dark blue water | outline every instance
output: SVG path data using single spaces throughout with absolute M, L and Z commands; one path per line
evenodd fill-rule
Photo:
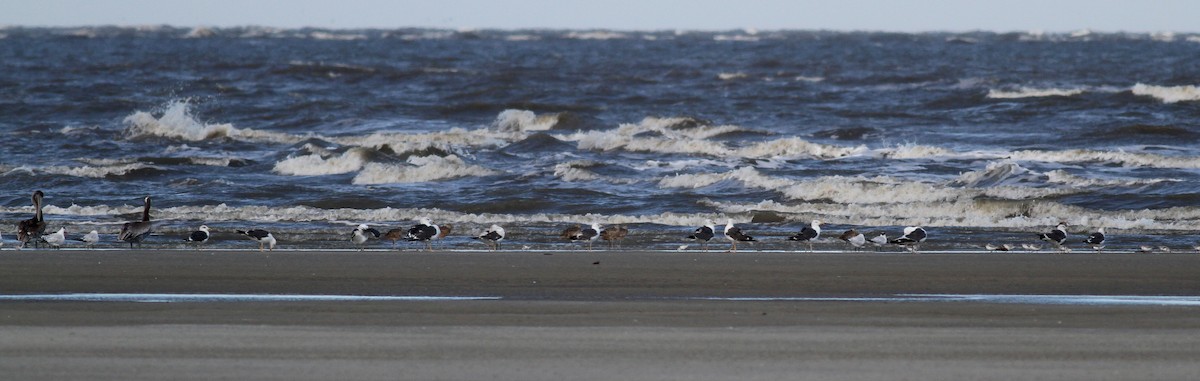
M 44 190 L 50 227 L 65 226 L 72 235 L 94 229 L 109 235 L 140 211 L 140 198 L 150 194 L 160 234 L 149 242 L 168 246 L 201 223 L 214 228 L 223 246 L 234 228 L 268 227 L 293 247 L 338 247 L 359 222 L 387 229 L 427 216 L 466 235 L 495 222 L 505 225 L 516 243 L 544 248 L 569 223 L 632 224 L 637 245 L 670 249 L 705 218 L 731 219 L 773 241 L 817 218 L 826 222 L 827 237 L 850 227 L 896 233 L 905 225 L 929 228 L 933 247 L 970 248 L 987 242 L 1019 244 L 1063 220 L 1078 237 L 1104 225 L 1120 248 L 1144 244 L 1189 247 L 1200 224 L 1200 95 L 1200 36 L 1112 34 L 1054 35 L 1009 33 L 925 34 L 802 32 L 631 32 L 525 31 L 185 29 L 167 27 L 50 29 L 12 27 L 0 30 L 0 215 L 10 240 L 17 221 L 31 216 L 30 192 Z M 452 246 L 470 247 L 467 238 L 451 236 Z

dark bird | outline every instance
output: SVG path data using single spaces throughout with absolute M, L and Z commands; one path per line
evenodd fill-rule
M 754 238 L 742 232 L 742 230 L 734 225 L 732 219 L 728 219 L 728 221 L 724 231 L 725 237 L 731 241 L 732 245 L 728 252 L 737 252 L 737 242 L 755 242 Z
M 276 245 L 277 241 L 270 232 L 262 229 L 255 229 L 247 231 L 237 230 L 238 234 L 244 235 L 260 243 L 260 252 L 264 251 L 264 245 L 268 246 L 269 250 L 273 251 L 273 249 Z
M 363 251 L 365 242 L 372 236 L 376 238 L 380 237 L 380 232 L 373 228 L 369 228 L 367 224 L 360 224 L 352 231 L 351 242 L 359 246 L 359 251 Z
M 448 235 L 450 235 L 453 229 L 453 225 L 450 224 L 438 225 L 439 234 L 433 238 L 441 243 L 440 247 L 443 248 L 445 247 L 444 240 Z
M 1083 242 L 1090 245 L 1094 250 L 1099 251 L 1104 248 L 1105 236 L 1105 229 L 1106 228 L 1102 227 L 1098 229 L 1098 231 L 1093 233 L 1085 240 Z
M 707 251 L 707 244 L 715 236 L 715 227 L 714 222 L 710 219 L 706 219 L 704 225 L 696 229 L 692 235 L 685 238 L 696 240 L 701 244 L 702 250 Z
M 207 242 L 210 237 L 210 232 L 209 228 L 205 225 L 201 225 L 198 230 L 191 233 L 185 240 L 187 242 L 192 242 L 201 245 Z
M 575 225 L 567 228 L 563 230 L 560 234 L 560 238 L 573 242 L 578 242 L 582 234 L 582 227 L 579 225 Z
M 628 229 L 623 225 L 613 226 L 607 227 L 600 232 L 600 238 L 608 242 L 610 250 L 620 241 L 624 239 L 628 234 Z
M 1041 233 L 1037 235 L 1039 239 L 1055 244 L 1061 251 L 1064 247 L 1063 246 L 1067 238 L 1066 227 L 1065 223 L 1060 222 L 1055 228 L 1048 233 Z
M 889 242 L 893 244 L 903 245 L 911 252 L 917 252 L 921 243 L 927 239 L 927 233 L 922 227 L 906 227 L 903 231 L 903 235 Z
M 33 193 L 31 197 L 35 212 L 35 216 L 29 219 L 18 222 L 18 234 L 17 238 L 21 243 L 19 247 L 24 248 L 28 241 L 33 240 L 36 247 L 47 226 L 43 219 L 42 202 L 44 195 L 42 191 L 38 190 Z
M 589 227 L 583 228 L 578 235 L 577 240 L 582 241 L 587 241 L 589 246 L 589 250 L 593 250 L 593 244 L 599 237 L 601 229 L 599 223 L 592 223 Z
M 384 239 L 392 241 L 392 247 L 395 248 L 396 242 L 407 237 L 407 230 L 400 228 L 389 229 L 383 236 L 383 240 Z
M 479 235 L 471 238 L 480 240 L 487 244 L 491 250 L 495 251 L 500 249 L 500 241 L 505 238 L 505 230 L 501 227 L 495 224 L 493 224 Z
M 439 227 L 431 222 L 430 218 L 421 218 L 419 223 L 410 228 L 406 237 L 407 241 L 421 241 L 425 242 L 429 251 L 432 251 L 432 245 L 430 241 L 435 237 L 437 237 L 440 233 Z
M 864 235 L 854 229 L 851 229 L 846 231 L 838 237 L 842 241 L 846 242 L 852 246 L 852 248 L 857 249 L 862 248 L 866 244 L 866 240 Z
M 814 219 L 809 226 L 802 228 L 800 232 L 788 238 L 789 241 L 807 242 L 810 253 L 813 250 L 813 242 L 820 237 L 821 231 L 820 225 L 822 224 L 821 221 Z
M 144 197 L 144 205 L 142 221 L 134 222 L 128 222 L 124 224 L 118 238 L 120 241 L 129 242 L 131 250 L 135 242 L 140 246 L 143 241 L 152 233 L 152 223 L 150 219 L 150 214 L 151 200 L 149 196 Z

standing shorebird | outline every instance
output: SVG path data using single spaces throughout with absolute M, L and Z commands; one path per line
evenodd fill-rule
M 40 237 L 41 241 L 56 249 L 60 249 L 62 244 L 66 242 L 66 233 L 65 228 L 60 228 L 57 232 L 49 234 L 45 234 Z
M 850 244 L 853 249 L 857 250 L 862 248 L 866 244 L 866 240 L 864 235 L 854 229 L 851 229 L 846 231 L 838 237 L 841 240 Z M 886 241 L 886 237 L 884 240 Z
M 493 224 L 479 235 L 471 238 L 480 240 L 487 244 L 491 250 L 495 251 L 500 249 L 500 241 L 505 238 L 505 230 L 501 227 L 495 224 Z
M 438 225 L 439 232 L 437 236 L 433 238 L 439 242 L 439 248 L 444 250 L 445 246 L 445 238 L 451 233 L 453 229 L 453 225 L 449 224 L 442 225 Z
M 715 227 L 714 222 L 710 219 L 706 219 L 704 225 L 696 229 L 693 234 L 685 238 L 694 240 L 699 242 L 703 251 L 708 251 L 707 244 L 714 237 Z
M 96 243 L 98 243 L 100 239 L 99 234 L 97 230 L 93 230 L 79 238 L 76 238 L 76 240 L 84 243 L 87 248 L 93 249 Z
M 1106 238 L 1105 233 L 1105 227 L 1100 227 L 1097 231 L 1093 233 L 1085 240 L 1083 242 L 1091 246 L 1097 252 L 1101 251 L 1104 247 L 1104 243 Z
M 407 240 L 411 242 L 414 241 L 422 241 L 426 243 L 427 250 L 432 251 L 432 245 L 431 240 L 439 235 L 440 235 L 440 228 L 435 224 L 433 224 L 429 218 L 421 218 L 418 223 L 408 230 Z
M 43 219 L 42 205 L 44 194 L 42 191 L 38 190 L 32 193 L 31 199 L 35 212 L 34 217 L 19 222 L 17 238 L 20 243 L 19 248 L 24 248 L 29 241 L 33 240 L 36 248 L 47 226 Z
M 737 252 L 737 242 L 754 242 L 755 240 L 753 237 L 746 234 L 739 228 L 734 225 L 732 219 L 728 219 L 724 232 L 726 238 L 731 241 L 731 247 L 727 252 Z
M 806 242 L 808 246 L 809 251 L 813 252 L 813 242 L 820 237 L 821 231 L 820 225 L 822 224 L 821 221 L 813 219 L 810 226 L 802 228 L 798 234 L 789 237 L 788 240 L 791 241 Z
M 599 237 L 601 229 L 600 225 L 597 223 L 592 223 L 590 226 L 582 229 L 579 235 L 579 240 L 584 240 L 588 242 L 589 250 L 593 250 L 594 243 Z
M 396 242 L 406 238 L 407 230 L 400 228 L 389 229 L 386 233 L 384 233 L 382 238 L 388 240 L 392 241 L 392 248 L 394 249 L 396 246 Z
M 128 222 L 124 224 L 118 238 L 120 241 L 129 242 L 131 250 L 136 242 L 139 246 L 152 232 L 153 225 L 150 219 L 151 198 L 147 195 L 144 199 L 144 204 L 142 221 L 132 222 Z
M 376 229 L 370 228 L 365 224 L 359 224 L 352 232 L 350 241 L 359 247 L 359 251 L 363 251 L 366 242 L 371 236 L 377 238 L 381 235 Z
M 197 243 L 197 250 L 202 245 L 207 242 L 210 237 L 210 232 L 209 228 L 205 225 L 201 225 L 198 230 L 191 233 L 185 240 L 187 242 Z
M 268 246 L 270 251 L 272 251 L 276 245 L 277 241 L 270 232 L 262 229 L 255 229 L 247 231 L 237 230 L 238 234 L 244 235 L 256 241 L 260 244 L 260 252 L 264 251 L 264 245 Z
M 927 232 L 921 227 L 911 226 L 904 228 L 902 237 L 900 237 L 891 241 L 889 243 L 902 245 L 911 252 L 915 253 L 919 251 L 919 247 L 927 238 Z
M 628 234 L 629 230 L 624 225 L 608 226 L 600 232 L 600 238 L 608 242 L 610 250 L 615 246 L 613 245 L 619 246 L 619 241 L 623 240 Z
M 885 232 L 881 231 L 874 236 L 869 240 L 875 247 L 877 251 L 884 246 L 888 244 L 889 240 Z
M 1037 235 L 1039 239 L 1053 244 L 1061 250 L 1066 251 L 1063 245 L 1067 238 L 1066 227 L 1065 222 L 1061 222 L 1053 229 L 1047 233 L 1041 233 Z

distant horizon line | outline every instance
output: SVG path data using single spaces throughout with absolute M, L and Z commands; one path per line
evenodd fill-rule
M 750 35 L 775 32 L 821 32 L 856 33 L 936 34 L 940 33 L 955 34 L 984 33 L 1003 34 L 1014 33 L 1035 34 L 1073 34 L 1077 33 L 1098 34 L 1142 34 L 1151 35 L 1171 33 L 1176 34 L 1200 34 L 1200 31 L 1159 30 L 1155 31 L 1103 30 L 1088 28 L 1069 30 L 1028 29 L 1024 30 L 995 30 L 981 29 L 959 30 L 940 30 L 936 29 L 913 31 L 880 29 L 778 28 L 761 28 L 747 27 L 706 29 L 696 28 L 627 29 L 599 27 L 564 28 L 556 27 L 447 27 L 413 26 L 380 27 L 376 26 L 353 27 L 297 26 L 288 27 L 259 24 L 233 25 L 181 25 L 165 23 L 153 24 L 91 24 L 69 25 L 26 25 L 16 24 L 0 25 L 0 30 L 18 28 L 41 29 L 112 28 L 142 29 L 150 27 L 159 28 L 196 29 L 200 28 L 219 29 L 256 28 L 287 30 L 298 30 L 311 29 L 337 31 L 379 31 L 412 29 L 462 32 L 485 31 L 514 32 L 528 31 L 545 32 L 572 31 L 598 31 L 628 33 L 678 33 L 683 32 L 694 33 L 742 32 Z

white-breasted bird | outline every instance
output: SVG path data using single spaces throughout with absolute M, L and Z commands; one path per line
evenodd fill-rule
M 276 245 L 277 241 L 275 237 L 268 231 L 261 229 L 254 229 L 247 231 L 237 230 L 238 234 L 244 235 L 253 240 L 257 241 L 260 245 L 260 252 L 264 251 L 264 246 L 267 246 L 271 252 Z
M 754 237 L 747 235 L 739 228 L 734 225 L 732 219 L 728 219 L 728 221 L 724 231 L 725 237 L 731 241 L 731 248 L 726 252 L 737 252 L 737 242 L 753 242 L 755 241 Z
M 483 241 L 491 250 L 495 251 L 500 249 L 500 242 L 504 239 L 506 234 L 504 228 L 496 224 L 493 224 L 477 236 L 471 238 Z
M 809 226 L 802 228 L 800 232 L 788 238 L 789 241 L 807 242 L 809 252 L 813 251 L 813 242 L 820 237 L 821 231 L 820 226 L 822 222 L 814 219 Z
M 359 251 L 363 251 L 366 241 L 371 237 L 377 238 L 380 236 L 380 232 L 374 228 L 370 228 L 365 224 L 359 224 L 352 232 L 350 241 L 359 247 Z
M 902 245 L 911 252 L 916 253 L 919 249 L 920 244 L 926 240 L 928 236 L 926 231 L 922 227 L 914 226 L 904 228 L 902 236 L 890 241 L 890 243 Z
M 43 242 L 57 249 L 61 248 L 61 246 L 66 240 L 66 233 L 65 228 L 61 228 L 56 232 L 48 234 L 43 234 L 40 238 Z

